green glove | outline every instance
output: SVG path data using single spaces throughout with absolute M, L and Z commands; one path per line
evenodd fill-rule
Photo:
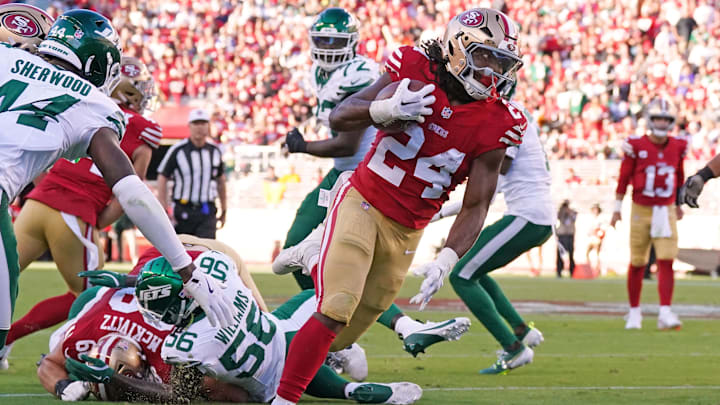
M 93 271 L 85 271 L 78 273 L 78 276 L 87 278 L 89 283 L 93 286 L 101 286 L 113 288 L 123 288 L 127 286 L 126 283 L 127 275 L 110 271 L 102 270 L 95 270 Z
M 71 358 L 66 358 L 65 367 L 71 379 L 78 381 L 84 381 L 96 383 L 108 383 L 115 372 L 112 368 L 111 368 L 103 361 L 99 359 L 90 357 L 84 354 L 79 357 L 86 363 L 84 363 Z

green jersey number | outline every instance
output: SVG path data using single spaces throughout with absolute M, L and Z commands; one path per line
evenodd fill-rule
M 18 80 L 13 79 L 0 86 L 0 98 L 2 98 L 0 105 L 0 113 L 11 111 L 27 111 L 27 113 L 20 114 L 16 122 L 21 125 L 36 128 L 44 132 L 48 124 L 48 119 L 52 119 L 58 122 L 56 116 L 62 113 L 81 100 L 66 94 L 50 98 L 39 100 L 12 108 L 10 108 L 25 90 L 29 84 Z
M 254 375 L 257 371 L 265 358 L 265 348 L 259 344 L 266 345 L 270 343 L 276 332 L 276 326 L 273 322 L 269 322 L 270 328 L 269 332 L 264 332 L 262 328 L 262 313 L 258 311 L 257 306 L 253 304 L 247 317 L 246 326 L 246 330 L 239 330 L 237 336 L 220 358 L 221 364 L 229 371 L 238 369 L 244 366 L 252 357 L 255 361 L 250 368 L 237 374 L 235 378 L 245 378 Z M 240 358 L 236 361 L 234 357 L 237 353 L 238 349 L 247 335 L 248 332 L 257 338 L 258 342 L 249 345 Z
M 228 264 L 221 260 L 217 260 L 211 257 L 204 257 L 200 262 L 199 266 L 203 271 L 205 273 L 218 280 L 222 282 L 226 281 L 229 268 Z
M 167 347 L 175 347 L 178 351 L 185 352 L 190 352 L 194 344 L 194 340 L 199 336 L 197 334 L 190 332 L 184 332 L 180 334 L 176 333 L 171 334 L 166 338 L 165 345 Z

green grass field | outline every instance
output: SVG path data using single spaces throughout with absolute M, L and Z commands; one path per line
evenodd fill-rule
M 477 371 L 491 364 L 499 347 L 475 318 L 470 331 L 459 342 L 442 343 L 430 348 L 428 353 L 414 358 L 402 351 L 401 343 L 393 333 L 376 324 L 359 342 L 367 351 L 370 368 L 369 381 L 410 381 L 420 384 L 425 390 L 421 404 L 720 404 L 720 350 L 716 347 L 720 337 L 720 323 L 717 318 L 720 307 L 720 283 L 702 277 L 676 281 L 676 303 L 712 306 L 717 310 L 714 319 L 683 317 L 684 328 L 677 332 L 660 332 L 655 329 L 655 316 L 646 315 L 642 331 L 625 331 L 623 319 L 619 315 L 550 314 L 534 313 L 525 315 L 545 334 L 546 342 L 537 349 L 534 363 L 503 376 L 480 376 Z M 547 278 L 534 279 L 508 276 L 497 278 L 511 300 L 534 301 L 624 303 L 625 299 L 625 279 L 574 280 Z M 19 341 L 13 349 L 10 370 L 0 372 L 0 404 L 42 404 L 56 401 L 44 392 L 35 375 L 35 364 L 41 353 L 46 352 L 50 331 L 43 331 Z M 46 265 L 38 263 L 21 276 L 21 293 L 15 316 L 21 316 L 38 300 L 65 291 L 59 276 Z M 292 278 L 256 272 L 255 279 L 270 304 L 274 306 L 297 292 Z M 421 319 L 438 320 L 469 314 L 436 310 L 417 312 L 408 307 L 408 314 Z M 656 283 L 645 282 L 643 303 L 657 304 Z M 420 280 L 410 276 L 403 287 L 401 297 L 408 298 L 417 292 Z M 437 298 L 455 298 L 451 288 L 447 285 L 438 293 Z M 344 401 L 316 401 L 306 397 L 303 404 L 340 403 Z

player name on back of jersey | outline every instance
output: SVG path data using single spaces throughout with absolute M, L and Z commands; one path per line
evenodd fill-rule
M 22 59 L 16 59 L 14 67 L 10 68 L 10 72 L 31 79 L 51 84 L 62 88 L 67 89 L 85 96 L 89 95 L 92 89 L 92 85 L 88 82 L 68 72 L 64 72 L 61 70 L 38 65 L 32 62 Z
M 157 336 L 149 330 L 133 321 L 124 317 L 115 315 L 103 314 L 103 321 L 100 327 L 101 330 L 120 333 L 121 334 L 130 337 L 139 343 L 144 344 L 147 349 L 153 352 L 157 352 L 164 339 Z
M 234 337 L 248 308 L 252 308 L 251 313 L 254 317 L 255 312 L 257 311 L 255 303 L 250 301 L 250 299 L 241 291 L 237 291 L 233 304 L 236 310 L 236 313 L 233 319 L 234 322 L 232 326 L 220 329 L 214 337 L 216 339 L 224 344 L 228 344 Z

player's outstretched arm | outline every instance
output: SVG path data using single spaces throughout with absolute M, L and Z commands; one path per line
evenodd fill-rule
M 201 306 L 212 326 L 228 327 L 233 324 L 234 309 L 231 302 L 221 291 L 221 286 L 213 279 L 201 271 L 196 269 L 190 257 L 178 239 L 163 208 L 147 187 L 135 173 L 129 159 L 121 149 L 117 140 L 117 134 L 109 128 L 100 128 L 92 138 L 88 152 L 92 158 L 128 216 L 144 235 L 163 255 L 184 281 L 185 289 Z
M 449 232 L 445 246 L 434 261 L 417 268 L 413 273 L 425 277 L 418 294 L 411 298 L 410 303 L 419 303 L 421 311 L 432 297 L 442 286 L 445 278 L 457 263 L 460 257 L 470 249 L 480 233 L 496 188 L 499 171 L 504 155 L 504 149 L 497 149 L 482 154 L 472 162 L 468 183 L 461 208 Z
M 345 99 L 331 111 L 329 118 L 330 126 L 332 130 L 340 132 L 364 129 L 376 123 L 370 115 L 370 105 L 381 90 L 393 81 L 387 72 L 380 77 L 374 83 Z
M 340 132 L 336 135 L 328 139 L 319 141 L 305 141 L 303 136 L 297 128 L 293 128 L 286 136 L 285 144 L 289 153 L 305 153 L 319 157 L 345 157 L 354 155 L 358 150 L 362 136 L 366 128 L 350 131 Z
M 485 153 L 476 158 L 472 163 L 467 186 L 463 200 L 463 204 L 449 232 L 445 247 L 453 249 L 461 257 L 470 249 L 481 231 L 492 199 L 496 189 L 498 176 L 505 150 L 497 149 Z
M 132 158 L 132 164 L 135 172 L 141 180 L 145 180 L 147 171 L 152 155 L 152 151 L 150 147 L 146 145 L 140 145 L 134 150 Z M 119 219 L 123 215 L 123 210 L 117 199 L 113 198 L 111 202 L 103 210 L 98 216 L 96 227 L 98 229 L 102 229 L 110 225 Z
M 53 351 L 42 359 L 38 365 L 37 374 L 41 383 L 46 390 L 60 399 L 66 401 L 77 401 L 85 399 L 88 395 L 90 390 L 89 384 L 83 381 L 77 381 L 71 380 L 65 368 L 65 358 L 62 352 L 62 344 L 58 344 Z

